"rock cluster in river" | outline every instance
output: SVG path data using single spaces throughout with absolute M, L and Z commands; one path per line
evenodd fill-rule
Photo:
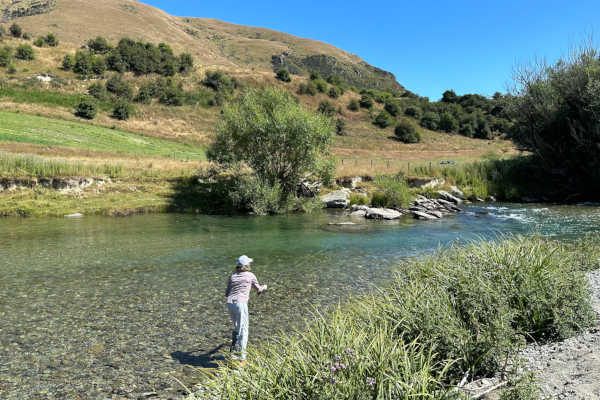
M 452 191 L 452 194 L 442 190 L 438 191 L 439 199 L 430 199 L 420 195 L 413 199 L 408 209 L 398 208 L 383 208 L 371 207 L 364 205 L 355 205 L 349 206 L 349 198 L 351 191 L 345 188 L 327 194 L 321 197 L 325 207 L 330 208 L 343 208 L 349 210 L 349 215 L 353 217 L 382 220 L 394 220 L 406 215 L 412 215 L 415 219 L 426 220 L 435 220 L 462 210 L 457 206 L 464 202 L 464 197 L 458 189 Z

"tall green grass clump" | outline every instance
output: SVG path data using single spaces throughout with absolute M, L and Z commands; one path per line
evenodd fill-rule
M 526 341 L 548 341 L 564 339 L 591 325 L 595 318 L 581 261 L 572 257 L 575 248 L 539 237 L 511 237 L 494 243 L 482 242 L 460 247 L 455 245 L 423 260 L 404 264 L 392 284 L 334 309 L 326 316 L 319 315 L 293 335 L 283 335 L 253 352 L 246 367 L 233 373 L 226 368 L 206 381 L 207 394 L 224 399 L 444 399 L 460 398 L 454 386 L 467 374 L 471 379 L 496 374 Z M 599 244 L 599 235 L 594 236 L 593 240 Z
M 377 190 L 373 193 L 372 202 L 373 207 L 392 207 L 405 208 L 409 206 L 412 196 L 410 189 L 403 176 L 401 175 L 394 176 L 378 176 L 374 181 L 374 185 Z
M 124 170 L 123 166 L 119 164 L 87 165 L 80 162 L 57 160 L 52 160 L 37 156 L 16 154 L 0 152 L 0 177 L 13 178 L 33 177 L 42 178 L 69 177 L 96 176 L 107 176 L 114 178 L 123 176 Z

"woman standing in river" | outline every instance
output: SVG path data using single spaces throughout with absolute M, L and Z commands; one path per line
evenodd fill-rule
M 243 255 L 237 259 L 236 270 L 230 275 L 227 286 L 226 293 L 228 310 L 234 327 L 232 335 L 232 342 L 231 351 L 235 353 L 234 358 L 238 358 L 243 361 L 246 357 L 246 349 L 248 338 L 248 330 L 249 320 L 247 303 L 249 298 L 251 288 L 253 287 L 257 290 L 259 294 L 267 289 L 267 285 L 260 285 L 255 275 L 250 270 L 253 259 Z

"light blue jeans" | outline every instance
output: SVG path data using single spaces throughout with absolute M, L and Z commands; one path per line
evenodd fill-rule
M 234 327 L 234 333 L 237 333 L 237 342 L 235 346 L 234 358 L 238 358 L 242 360 L 246 359 L 246 348 L 248 340 L 248 332 L 249 320 L 247 303 L 228 303 L 227 306 L 230 317 Z

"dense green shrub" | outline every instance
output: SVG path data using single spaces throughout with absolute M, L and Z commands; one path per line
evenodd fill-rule
M 291 82 L 291 78 L 288 70 L 283 68 L 279 69 L 278 69 L 276 73 L 276 78 L 281 81 L 284 82 Z
M 385 204 L 380 204 L 377 206 L 390 208 L 393 207 L 405 208 L 409 206 L 412 196 L 409 188 L 402 175 L 398 175 L 396 176 L 378 176 L 374 181 L 374 185 L 378 193 L 383 194 L 385 198 Z M 377 200 L 381 202 L 381 199 Z
M 125 100 L 119 99 L 115 103 L 112 114 L 112 117 L 119 120 L 128 120 L 133 112 L 133 107 L 129 102 Z
M 334 86 L 331 86 L 328 92 L 328 96 L 331 98 L 337 99 L 341 95 L 341 91 L 338 87 Z
M 77 51 L 74 58 L 75 63 L 73 67 L 73 72 L 77 73 L 82 77 L 87 77 L 93 75 L 92 68 L 92 64 L 93 60 L 92 56 L 89 52 L 81 51 Z
M 106 83 L 106 89 L 117 97 L 122 99 L 131 100 L 133 97 L 133 89 L 127 81 L 123 79 L 123 76 L 119 74 L 115 74 L 108 79 Z
M 390 126 L 394 123 L 394 120 L 392 116 L 385 111 L 382 111 L 377 114 L 373 123 L 377 126 L 381 128 L 386 128 Z
M 193 71 L 194 67 L 194 60 L 192 55 L 188 53 L 181 53 L 178 58 L 178 64 L 179 68 L 178 72 L 183 74 L 187 74 L 192 71 Z
M 317 110 L 317 112 L 327 116 L 332 117 L 335 113 L 336 112 L 335 107 L 328 101 L 324 100 L 319 103 Z
M 247 90 L 232 102 L 226 104 L 219 118 L 215 141 L 209 151 L 209 158 L 220 163 L 246 162 L 256 173 L 259 178 L 271 187 L 278 185 L 281 189 L 281 200 L 285 202 L 294 191 L 302 176 L 313 169 L 317 161 L 330 145 L 333 130 L 331 118 L 305 110 L 288 91 L 276 88 L 267 88 L 259 90 Z
M 166 86 L 159 97 L 159 103 L 169 106 L 183 106 L 185 99 L 185 94 L 182 88 L 174 85 Z
M 34 40 L 33 45 L 37 47 L 44 47 L 46 44 L 44 37 L 39 36 Z
M 91 70 L 94 75 L 98 76 L 103 75 L 105 71 L 106 73 L 107 66 L 105 61 L 103 57 L 97 56 L 93 56 L 91 62 Z
M 417 143 L 421 141 L 421 136 L 419 132 L 412 123 L 406 120 L 401 120 L 395 128 L 394 134 L 398 140 L 404 143 Z
M 57 47 L 59 42 L 55 34 L 50 32 L 50 33 L 47 34 L 43 39 L 46 44 L 51 47 Z
M 76 106 L 75 111 L 75 115 L 79 117 L 87 119 L 92 119 L 96 117 L 97 111 L 97 104 L 92 98 L 84 97 L 79 102 Z
M 360 99 L 359 104 L 361 108 L 372 109 L 373 107 L 373 100 L 371 96 L 369 95 L 363 94 Z
M 358 111 L 360 106 L 358 100 L 354 99 L 351 99 L 348 104 L 347 107 L 348 110 L 354 111 Z
M 333 157 L 323 157 L 318 159 L 316 163 L 315 162 L 314 172 L 317 178 L 324 186 L 331 187 L 334 185 L 335 181 L 337 165 L 337 160 Z
M 86 44 L 90 51 L 95 54 L 105 54 L 109 52 L 112 48 L 112 47 L 109 43 L 104 37 L 99 36 L 94 39 L 89 39 Z
M 0 50 L 0 67 L 7 67 L 12 63 L 13 55 L 13 50 L 11 47 L 7 46 L 3 46 Z
M 109 51 L 106 61 L 109 69 L 119 72 L 131 71 L 137 75 L 141 75 L 155 73 L 165 76 L 172 76 L 176 73 L 182 70 L 188 70 L 193 63 L 193 58 L 189 54 L 183 57 L 176 57 L 171 49 L 167 44 L 161 43 L 157 46 L 151 43 L 136 42 L 130 39 L 122 38 L 115 48 Z M 182 60 L 186 65 L 181 65 Z
M 317 94 L 318 91 L 315 85 L 312 81 L 308 81 L 307 83 L 301 83 L 299 86 L 297 93 L 300 95 L 309 95 L 313 96 Z
M 404 112 L 405 115 L 419 120 L 421 119 L 422 111 L 419 107 L 414 106 L 410 106 L 406 108 Z
M 458 130 L 459 126 L 458 122 L 451 113 L 447 112 L 445 112 L 440 116 L 439 129 L 440 129 L 446 132 L 455 132 Z
M 22 60 L 27 60 L 27 61 L 36 59 L 35 58 L 35 54 L 33 48 L 28 44 L 22 44 L 17 47 L 15 54 L 15 58 Z
M 202 82 L 204 86 L 211 88 L 217 92 L 222 93 L 229 95 L 233 93 L 237 85 L 237 82 L 220 71 L 209 71 L 211 70 L 205 72 L 205 78 Z
M 327 82 L 322 79 L 317 79 L 313 81 L 316 87 L 318 92 L 323 93 L 325 93 L 327 90 L 328 86 Z
M 317 71 L 311 71 L 309 77 L 310 80 L 312 81 L 322 79 L 322 78 L 319 72 Z
M 371 200 L 368 195 L 363 195 L 356 193 L 352 193 L 350 196 L 349 201 L 350 205 L 369 205 L 371 204 Z
M 599 51 L 595 48 L 585 47 L 576 51 L 567 59 L 561 59 L 553 65 L 540 65 L 536 68 L 526 69 L 517 77 L 518 90 L 509 109 L 514 121 L 512 136 L 520 147 L 537 155 L 539 168 L 547 171 L 547 179 L 557 186 L 562 186 L 568 194 L 577 194 L 577 200 L 600 200 L 600 146 L 600 66 Z
M 340 136 L 344 136 L 347 134 L 346 129 L 346 125 L 345 121 L 341 118 L 337 118 L 335 124 L 335 130 L 337 135 Z
M 31 40 L 31 34 L 27 33 L 29 32 L 24 32 L 22 36 L 23 39 L 26 40 Z
M 429 111 L 424 113 L 423 117 L 421 119 L 420 124 L 425 128 L 431 130 L 436 130 L 439 128 L 440 118 L 439 114 Z
M 12 63 L 8 65 L 7 69 L 7 73 L 10 74 L 15 74 L 17 71 L 16 66 Z
M 134 99 L 135 102 L 145 104 L 150 104 L 155 96 L 154 95 L 153 85 L 151 84 L 143 84 L 139 89 L 137 94 Z
M 21 26 L 15 23 L 14 23 L 10 26 L 9 31 L 13 37 L 18 38 L 20 38 L 22 35 L 22 30 Z
M 384 108 L 386 112 L 388 112 L 391 116 L 395 117 L 399 116 L 400 112 L 400 108 L 398 104 L 396 102 L 392 101 L 387 101 L 385 104 Z
M 327 76 L 327 82 L 332 85 L 335 86 L 341 87 L 344 83 L 342 79 L 339 75 L 334 74 Z
M 87 90 L 88 94 L 93 97 L 101 101 L 106 101 L 108 98 L 108 93 L 105 85 L 99 82 L 95 82 L 90 85 Z

